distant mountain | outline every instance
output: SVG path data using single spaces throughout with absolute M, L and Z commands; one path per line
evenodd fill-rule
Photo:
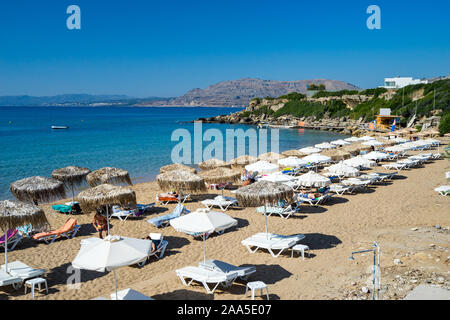
M 191 90 L 184 95 L 180 97 L 169 100 L 168 105 L 191 106 L 238 106 L 243 107 L 248 105 L 251 99 L 258 97 L 263 98 L 268 96 L 272 97 L 276 97 L 293 92 L 305 93 L 309 84 L 324 84 L 327 91 L 350 90 L 358 90 L 359 88 L 351 84 L 342 81 L 322 79 L 289 81 L 261 80 L 261 79 L 246 78 L 237 80 L 225 81 L 212 85 L 204 89 L 195 88 Z
M 0 96 L 0 106 L 65 106 L 63 105 L 72 106 L 87 106 L 107 104 L 118 105 L 134 105 L 144 100 L 147 101 L 168 101 L 169 98 L 152 97 L 143 99 L 134 98 L 124 95 L 100 95 L 78 94 L 62 94 L 64 95 L 48 96 L 40 96 L 42 97 L 24 95 L 22 96 Z
M 140 98 L 134 98 L 124 95 L 100 95 L 78 94 L 66 94 L 54 96 L 46 96 L 40 97 L 24 95 L 25 96 L 0 96 L 0 106 L 99 106 L 103 105 L 126 106 L 220 106 L 229 107 L 233 106 L 246 107 L 252 98 L 278 97 L 293 92 L 305 93 L 309 84 L 324 84 L 327 91 L 350 90 L 358 90 L 359 88 L 351 84 L 342 81 L 322 79 L 289 81 L 281 81 L 246 78 L 237 80 L 225 81 L 209 86 L 204 89 L 197 88 L 189 91 L 183 96 L 176 98 L 162 98 L 158 97 Z

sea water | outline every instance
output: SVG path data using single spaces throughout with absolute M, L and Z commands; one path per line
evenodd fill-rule
M 13 198 L 9 191 L 10 183 L 26 177 L 39 175 L 49 177 L 54 169 L 72 165 L 90 168 L 92 170 L 107 166 L 129 170 L 133 183 L 152 181 L 158 173 L 161 166 L 172 163 L 171 151 L 180 141 L 171 141 L 172 134 L 176 129 L 183 128 L 193 133 L 194 124 L 189 121 L 205 118 L 242 110 L 237 108 L 189 107 L 148 108 L 144 107 L 0 107 L 0 200 Z M 347 137 L 340 134 L 324 131 L 296 129 L 279 129 L 279 151 L 301 148 L 323 142 Z M 226 137 L 226 129 L 256 129 L 256 126 L 241 124 L 237 125 L 210 123 L 203 123 L 203 132 L 211 128 L 219 129 Z M 68 130 L 52 130 L 51 125 L 70 126 Z M 267 144 L 270 152 L 270 135 Z M 203 142 L 203 148 L 210 143 Z

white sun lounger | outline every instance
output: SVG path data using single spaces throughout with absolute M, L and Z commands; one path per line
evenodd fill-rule
M 5 271 L 3 268 L 1 271 L 0 269 L 0 287 L 5 286 L 11 285 L 16 289 L 20 287 L 22 285 L 23 281 L 20 277 L 14 276 L 13 276 Z
M 329 199 L 335 195 L 329 192 L 317 198 L 312 199 L 303 197 L 298 197 L 298 200 L 301 202 L 305 202 L 311 205 L 312 205 L 316 206 L 324 203 Z
M 115 292 L 110 294 L 111 300 L 154 300 L 154 299 L 132 289 L 128 288 L 117 292 L 117 297 Z M 99 300 L 109 300 L 104 298 L 102 299 L 96 299 Z
M 226 211 L 230 206 L 234 206 L 237 205 L 237 199 L 229 197 L 223 197 L 219 196 L 214 199 L 207 199 L 200 202 L 209 210 L 213 208 L 211 207 L 219 207 L 222 211 Z
M 294 210 L 291 205 L 286 206 L 288 207 L 270 206 L 265 206 L 267 207 L 262 206 L 257 208 L 256 211 L 261 213 L 264 214 L 264 208 L 267 215 L 267 216 L 271 216 L 272 214 L 276 214 L 283 218 L 287 219 L 292 215 L 298 212 L 299 212 L 300 208 L 298 204 Z
M 269 234 L 267 239 L 265 233 L 261 233 L 248 238 L 241 241 L 241 245 L 242 244 L 247 247 L 248 251 L 253 254 L 260 248 L 268 250 L 272 257 L 277 258 L 283 251 L 288 249 L 295 245 L 300 237 L 297 238 L 293 237 L 284 237 L 279 235 L 275 235 Z M 275 254 L 274 250 L 280 250 Z
M 33 268 L 20 261 L 14 261 L 8 263 L 8 273 L 11 278 L 16 278 L 21 280 L 13 282 L 15 284 L 14 288 L 19 287 L 28 279 L 42 276 L 46 271 L 45 269 L 39 269 Z M 5 273 L 5 265 L 1 265 L 0 269 L 0 273 Z M 9 281 L 13 281 L 12 279 Z
M 256 272 L 256 268 L 254 266 L 240 267 L 235 266 L 222 261 L 216 260 L 206 260 L 205 262 L 203 261 L 199 262 L 199 267 L 214 271 L 228 273 L 232 272 L 233 273 L 237 273 L 238 275 L 241 279 L 245 280 L 252 274 Z
M 160 241 L 158 245 L 155 249 L 155 250 L 150 252 L 147 259 L 153 256 L 159 259 L 163 258 L 166 249 L 169 241 L 163 240 L 163 235 L 159 233 L 150 233 L 150 238 L 153 240 L 158 240 Z M 140 267 L 142 267 L 146 264 L 147 260 L 145 260 L 137 264 Z
M 390 164 L 386 164 L 381 166 L 387 170 L 391 170 L 393 169 L 401 171 L 403 169 L 407 167 L 407 165 L 406 164 L 396 163 L 392 163 Z
M 450 194 L 450 186 L 448 185 L 444 186 L 441 186 L 434 189 L 437 192 L 443 196 L 448 196 L 446 195 Z
M 184 285 L 188 286 L 194 281 L 202 283 L 202 284 L 208 293 L 213 293 L 221 283 L 225 287 L 227 287 L 235 281 L 238 276 L 238 272 L 231 272 L 227 273 L 216 271 L 209 270 L 202 267 L 187 266 L 176 270 L 176 273 Z M 185 280 L 190 279 L 189 282 Z M 212 288 L 209 287 L 211 283 Z
M 14 250 L 18 243 L 20 243 L 23 239 L 23 237 L 18 231 L 15 235 L 7 240 L 8 251 L 10 251 Z M 1 242 L 3 243 L 0 243 L 0 250 L 4 251 L 5 247 L 5 242 Z M 3 236 L 6 237 L 6 234 Z
M 351 192 L 351 187 L 340 185 L 342 184 L 331 184 L 330 187 L 330 192 L 333 192 L 337 194 L 338 195 L 342 195 L 346 192 Z

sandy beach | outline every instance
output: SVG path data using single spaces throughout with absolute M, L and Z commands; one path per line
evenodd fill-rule
M 290 251 L 276 259 L 262 249 L 251 255 L 240 242 L 253 234 L 264 231 L 264 217 L 252 208 L 229 209 L 226 213 L 238 220 L 238 225 L 221 235 L 214 234 L 206 241 L 207 257 L 224 261 L 236 265 L 256 265 L 256 273 L 250 276 L 250 281 L 260 280 L 268 284 L 271 299 L 371 299 L 371 293 L 363 294 L 360 289 L 365 286 L 371 289 L 371 283 L 367 282 L 371 275 L 372 254 L 358 255 L 355 261 L 349 261 L 350 251 L 369 249 L 373 241 L 377 241 L 381 247 L 381 299 L 401 299 L 418 284 L 436 284 L 448 288 L 450 284 L 450 197 L 441 196 L 432 189 L 447 183 L 444 172 L 449 171 L 450 163 L 444 159 L 430 162 L 423 167 L 400 171 L 397 179 L 375 187 L 370 187 L 367 192 L 333 197 L 326 205 L 316 207 L 302 204 L 300 213 L 286 220 L 274 215 L 268 218 L 269 232 L 284 234 L 303 233 L 306 237 L 302 242 L 311 248 L 311 257 L 303 260 L 297 255 L 291 258 Z M 158 229 L 146 222 L 147 218 L 171 212 L 176 204 L 157 206 L 155 210 L 143 217 L 121 221 L 112 218 L 111 233 L 128 237 L 143 238 L 151 232 L 160 232 L 169 243 L 164 257 L 160 260 L 154 259 L 143 268 L 127 267 L 117 270 L 118 289 L 132 288 L 156 299 L 245 299 L 245 282 L 237 282 L 229 288 L 220 288 L 213 294 L 207 294 L 201 285 L 184 286 L 176 275 L 175 269 L 196 264 L 203 258 L 203 246 L 202 241 L 176 231 L 171 227 Z M 58 240 L 49 245 L 26 239 L 8 254 L 8 261 L 19 260 L 33 267 L 46 269 L 50 294 L 38 293 L 35 298 L 56 300 L 91 299 L 100 296 L 108 296 L 114 289 L 113 274 L 81 271 L 81 283 L 78 289 L 67 287 L 68 270 L 80 247 L 80 240 L 98 235 L 92 226 L 93 212 L 75 216 L 81 226 L 77 237 L 67 240 Z M 152 203 L 160 191 L 156 182 L 133 185 L 139 203 Z M 59 228 L 69 216 L 56 213 L 51 209 L 51 203 L 43 206 L 52 228 Z M 10 287 L 1 287 L 0 299 L 31 299 L 31 293 L 24 294 L 23 289 L 16 291 Z M 220 191 L 211 190 L 196 198 L 201 200 L 218 195 Z M 186 207 L 192 211 L 203 206 L 199 201 L 186 202 Z M 388 172 L 381 167 L 376 167 L 377 172 Z M 224 195 L 233 196 L 228 190 Z M 63 203 L 70 200 L 61 200 L 56 203 Z M 0 260 L 5 260 L 3 251 Z

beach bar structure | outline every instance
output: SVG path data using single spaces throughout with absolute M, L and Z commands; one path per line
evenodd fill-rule
M 399 128 L 400 124 L 400 116 L 390 114 L 391 110 L 388 108 L 385 109 L 381 108 L 379 113 L 376 117 L 376 129 L 389 130 L 391 129 L 394 122 L 395 120 L 396 128 Z

